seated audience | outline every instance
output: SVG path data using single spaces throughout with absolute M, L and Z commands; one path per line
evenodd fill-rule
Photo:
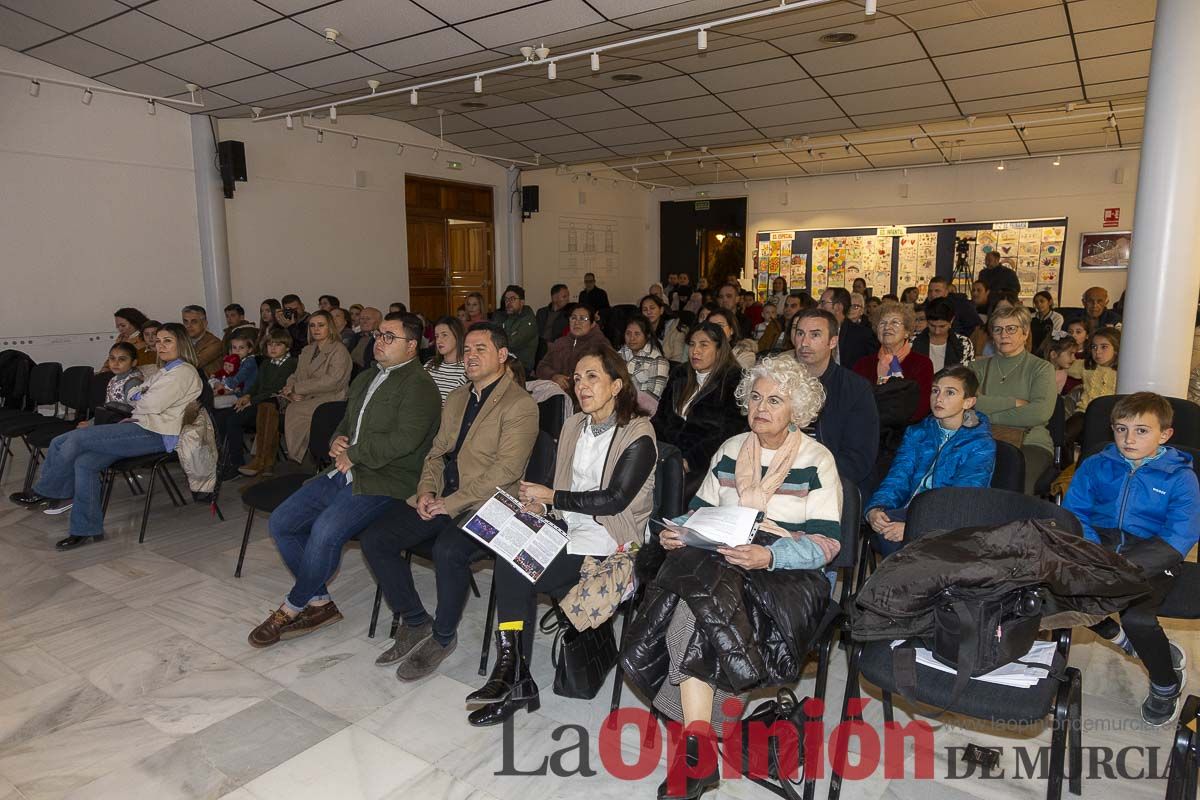
M 394 302 L 389 305 L 388 314 L 407 314 L 408 312 L 406 304 L 402 302 Z
M 681 584 L 671 567 L 678 559 L 707 566 L 702 575 L 713 575 L 710 558 L 734 569 L 716 571 L 722 590 L 731 578 L 738 589 L 753 583 L 770 592 L 780 604 L 808 598 L 817 585 L 829 592 L 822 573 L 840 550 L 842 490 L 832 453 L 804 433 L 825 401 L 821 384 L 789 356 L 770 357 L 744 374 L 737 391 L 737 403 L 749 419 L 750 431 L 725 440 L 706 467 L 704 481 L 690 505 L 693 510 L 711 506 L 742 506 L 760 510 L 765 516 L 755 543 L 717 549 L 715 553 L 685 547 L 674 524 L 659 534 L 668 556 L 640 610 L 649 620 L 671 615 L 652 630 L 653 640 L 635 642 L 647 649 L 642 663 L 628 661 L 631 680 L 652 695 L 655 709 L 676 723 L 710 722 L 719 737 L 741 721 L 726 714 L 725 702 L 736 695 L 720 687 L 729 683 L 725 675 L 696 673 L 703 660 L 686 656 L 697 646 L 704 650 L 748 649 L 745 660 L 760 664 L 764 681 L 789 683 L 798 676 L 801 659 L 797 659 L 796 676 L 778 674 L 765 650 L 769 640 L 798 653 L 808 649 L 808 642 L 791 641 L 798 633 L 786 626 L 772 627 L 771 613 L 754 620 L 745 605 L 729 609 L 736 617 L 715 622 L 709 614 L 698 613 L 693 601 L 671 591 Z M 689 770 L 686 792 L 668 796 L 695 797 L 718 782 L 717 753 L 704 757 L 698 750 L 714 746 L 712 737 L 686 735 L 687 764 L 710 763 L 713 771 L 705 777 Z M 752 632 L 754 638 L 729 634 L 729 629 Z M 751 668 L 738 665 L 734 669 L 742 674 Z M 808 609 L 790 608 L 798 614 Z M 675 522 L 686 524 L 686 515 Z
M 1090 332 L 1085 322 L 1081 320 L 1076 320 L 1067 324 L 1066 329 L 1076 346 L 1076 359 L 1085 359 L 1086 353 L 1088 347 L 1087 343 L 1090 336 Z
M 527 371 L 534 370 L 539 338 L 536 318 L 533 310 L 525 305 L 525 290 L 521 286 L 513 284 L 506 287 L 503 297 L 505 316 L 502 324 L 508 337 L 511 353 L 520 360 Z
M 717 306 L 730 313 L 734 317 L 730 321 L 733 328 L 737 330 L 739 339 L 749 336 L 752 329 L 750 322 L 743 313 L 739 311 L 738 306 L 740 298 L 740 288 L 735 282 L 723 284 L 718 290 L 716 297 Z
M 523 707 L 537 708 L 539 688 L 527 669 L 532 646 L 538 593 L 561 597 L 578 583 L 586 560 L 599 561 L 644 542 L 653 503 L 656 448 L 653 427 L 638 408 L 633 385 L 620 357 L 608 346 L 586 350 L 577 360 L 574 381 L 582 412 L 567 419 L 560 436 L 552 487 L 521 481 L 519 498 L 527 511 L 543 515 L 553 514 L 565 529 L 569 542 L 533 584 L 523 573 L 497 558 L 493 580 L 497 613 L 496 658 L 491 675 L 483 687 L 467 696 L 467 703 L 486 703 L 467 717 L 471 726 L 499 725 Z M 619 598 L 611 598 L 614 611 Z
M 768 303 L 763 306 L 762 311 L 762 320 L 755 326 L 751 337 L 755 342 L 759 342 L 765 334 L 767 327 L 771 322 L 777 319 L 778 311 L 775 303 Z
M 851 292 L 851 303 L 846 315 L 846 318 L 851 322 L 858 324 L 865 324 L 866 319 L 865 315 L 866 311 L 866 296 L 858 292 Z
M 329 312 L 334 323 L 334 331 L 347 351 L 353 351 L 359 338 L 359 334 L 354 331 L 350 324 L 350 319 L 347 311 L 339 306 L 335 306 L 329 310 Z
M 330 312 L 334 309 L 340 307 L 340 300 L 338 297 L 331 295 L 321 295 L 318 299 L 318 304 L 319 310 Z
M 988 487 L 990 483 L 995 462 L 995 444 L 986 415 L 975 412 L 979 379 L 966 366 L 956 365 L 941 370 L 935 378 L 930 399 L 931 412 L 928 417 L 909 427 L 885 478 L 866 504 L 865 518 L 875 533 L 871 542 L 876 551 L 886 556 L 903 546 L 907 507 L 915 496 L 927 490 L 948 487 Z
M 253 322 L 245 318 L 245 310 L 240 304 L 232 303 L 224 308 L 226 324 L 222 337 L 223 352 L 230 353 L 230 344 L 234 333 L 239 330 L 247 330 L 251 332 L 253 341 L 257 339 L 257 330 Z
M 38 479 L 30 493 L 17 493 L 10 498 L 15 502 L 30 508 L 46 504 L 45 513 L 55 515 L 70 511 L 69 535 L 55 544 L 57 550 L 67 550 L 104 538 L 101 481 L 103 471 L 118 460 L 135 456 L 173 452 L 180 435 L 185 409 L 200 396 L 203 386 L 189 332 L 179 323 L 167 323 L 158 332 L 156 343 L 159 369 L 131 397 L 134 404 L 129 422 L 80 428 L 58 436 L 51 442 Z
M 162 327 L 162 323 L 156 320 L 148 320 L 141 325 L 140 329 L 141 339 L 144 345 L 145 349 L 140 351 L 138 358 L 139 366 L 148 366 L 153 367 L 157 360 L 156 344 L 157 332 Z M 147 352 L 150 357 L 147 362 Z
M 1084 316 L 1083 320 L 1090 334 L 1101 328 L 1120 326 L 1122 318 L 1117 313 L 1108 308 L 1109 296 L 1106 289 L 1094 286 L 1086 290 L 1082 297 L 1082 302 L 1084 309 Z
M 564 284 L 559 283 L 552 286 L 550 292 L 551 302 L 537 311 L 536 317 L 539 334 L 544 341 L 551 342 L 559 337 L 563 329 L 567 326 L 563 310 L 570 300 L 569 288 Z
M 282 297 L 282 307 L 277 313 L 276 322 L 289 331 L 293 339 L 293 343 L 291 351 L 294 356 L 298 356 L 303 348 L 307 345 L 309 335 L 308 330 L 309 314 L 300 298 L 294 294 L 287 294 Z
M 142 335 L 142 328 L 149 321 L 145 315 L 136 308 L 120 308 L 114 314 L 114 326 L 118 334 L 113 343 L 127 342 L 132 345 L 137 352 L 134 364 L 138 366 L 155 363 L 156 355 L 152 339 L 148 341 Z M 104 371 L 107 367 L 107 361 L 97 371 Z
M 1115 442 L 1082 462 L 1073 478 L 1063 503 L 1082 523 L 1085 537 L 1117 552 L 1141 569 L 1153 591 L 1120 614 L 1120 625 L 1109 617 L 1091 629 L 1143 663 L 1149 674 L 1149 690 L 1140 710 L 1143 720 L 1151 726 L 1167 725 L 1177 716 L 1186 674 L 1184 649 L 1168 640 L 1158 620 L 1158 609 L 1175 583 L 1178 565 L 1196 545 L 1200 529 L 1200 491 L 1190 455 L 1165 445 L 1172 435 L 1173 409 L 1168 399 L 1149 392 L 1138 392 L 1119 399 L 1110 414 Z
M 982 324 L 972 301 L 963 294 L 958 292 L 951 292 L 951 280 L 945 276 L 935 276 L 929 280 L 927 292 L 927 304 L 934 299 L 946 298 L 952 303 L 955 333 L 969 338 Z
M 566 317 L 571 328 L 568 335 L 551 342 L 546 354 L 535 370 L 535 376 L 540 379 L 553 381 L 570 395 L 572 391 L 571 376 L 574 372 L 574 364 L 577 354 L 587 347 L 602 344 L 608 344 L 607 338 L 598 324 L 598 313 L 581 304 L 576 304 Z
M 999 291 L 1005 291 L 1016 295 L 1020 295 L 1020 285 L 1019 278 L 1015 270 L 1004 264 L 998 251 L 992 250 L 984 254 L 984 267 L 979 273 L 978 278 L 990 294 Z
M 912 341 L 912 350 L 929 358 L 934 372 L 939 372 L 946 367 L 969 363 L 974 360 L 975 354 L 973 344 L 967 336 L 954 332 L 954 306 L 948 298 L 937 298 L 926 303 L 924 307 L 926 326 L 924 330 L 917 332 Z
M 478 322 L 486 321 L 485 302 L 483 295 L 479 292 L 470 292 L 464 299 L 464 305 L 467 314 L 467 318 L 464 322 L 464 326 L 469 330 L 472 325 Z
M 981 322 L 986 323 L 989 304 L 989 290 L 987 285 L 981 280 L 976 279 L 972 284 L 971 301 L 975 307 Z
M 578 302 L 597 312 L 610 308 L 609 298 L 605 289 L 597 287 L 594 273 L 588 272 L 583 275 L 584 287 L 579 293 Z
M 798 313 L 802 310 L 803 300 L 801 295 L 794 293 L 785 298 L 782 310 L 775 320 L 768 322 L 762 335 L 758 340 L 758 353 L 763 354 L 777 354 L 792 348 L 791 333 L 791 326 Z
M 282 307 L 279 301 L 273 298 L 269 298 L 260 304 L 260 321 L 255 349 L 260 353 L 265 352 L 267 341 L 272 328 L 279 326 L 277 319 L 277 313 Z
M 300 464 L 306 457 L 312 417 L 317 407 L 324 403 L 345 400 L 352 367 L 350 355 L 334 332 L 331 315 L 323 310 L 309 315 L 310 341 L 298 356 L 296 368 L 278 395 L 287 403 L 284 407 L 284 437 L 288 458 Z
M 832 453 L 837 464 L 838 473 L 858 486 L 864 497 L 868 497 L 872 486 L 872 476 L 879 449 L 880 424 L 878 411 L 870 383 L 849 369 L 839 365 L 832 359 L 838 343 L 838 324 L 833 314 L 817 307 L 798 312 L 793 323 L 793 340 L 795 359 L 820 381 L 826 398 L 812 429 L 812 436 Z
M 466 371 L 470 383 L 451 392 L 443 407 L 440 427 L 427 455 L 415 493 L 392 513 L 366 529 L 361 536 L 362 550 L 391 609 L 402 618 L 392 646 L 375 660 L 379 666 L 397 665 L 398 680 L 413 681 L 432 673 L 453 650 L 468 591 L 471 561 L 487 552 L 457 525 L 492 497 L 498 487 L 515 496 L 538 434 L 539 414 L 533 398 L 513 380 L 505 365 L 509 355 L 503 327 L 491 322 L 477 324 L 465 335 Z M 416 590 L 405 553 L 420 544 L 431 543 L 437 583 L 437 615 L 431 620 Z
M 456 309 L 456 316 L 463 324 L 465 328 L 470 325 L 469 316 L 464 303 Z
M 787 279 L 781 276 L 776 276 L 772 281 L 772 288 L 771 293 L 768 297 L 766 305 L 770 305 L 775 306 L 777 315 L 783 314 L 783 306 L 789 294 Z
M 653 338 L 648 320 L 643 315 L 634 315 L 628 320 L 624 334 L 624 345 L 619 352 L 626 365 L 640 407 L 653 413 L 665 387 L 670 373 L 670 364 Z
M 215 416 L 225 433 L 218 438 L 225 448 L 222 462 L 227 468 L 226 479 L 234 471 L 250 477 L 271 471 L 276 462 L 279 439 L 279 396 L 297 367 L 297 360 L 290 352 L 292 341 L 291 334 L 281 327 L 275 326 L 270 329 L 265 348 L 265 358 L 248 393 L 239 397 L 231 410 L 218 410 Z M 252 424 L 256 433 L 254 457 L 250 463 L 243 466 L 243 432 Z
M 461 322 L 455 317 L 443 316 L 434 323 L 434 345 L 436 353 L 425 367 L 433 379 L 439 391 L 443 405 L 450 392 L 467 382 L 464 360 L 464 330 Z
M 1084 415 L 1089 404 L 1094 399 L 1116 394 L 1121 333 L 1117 328 L 1105 327 L 1095 331 L 1091 336 L 1086 358 L 1081 362 L 1075 362 L 1068 371 L 1069 376 L 1079 379 L 1082 386 L 1078 401 L 1074 405 L 1074 412 L 1066 420 L 1065 441 L 1069 448 L 1078 442 L 1083 430 Z
M 906 287 L 902 292 L 899 299 L 900 303 L 912 306 L 918 302 L 919 296 L 919 291 L 917 287 Z
M 918 335 L 925 331 L 927 326 L 926 307 L 924 303 L 919 303 L 914 306 L 914 317 L 913 340 Z
M 281 556 L 295 580 L 283 604 L 248 634 L 249 645 L 260 648 L 304 635 L 343 619 L 326 586 L 339 567 L 343 545 L 373 522 L 394 512 L 414 491 L 439 422 L 440 404 L 436 387 L 417 359 L 421 325 L 415 316 L 402 314 L 385 320 L 374 336 L 377 368 L 362 372 L 351 386 L 346 410 L 328 450 L 334 465 L 329 471 L 308 481 L 270 514 L 269 528 Z
M 728 339 L 734 361 L 742 369 L 747 369 L 753 366 L 757 357 L 757 344 L 751 339 L 741 337 L 733 313 L 723 308 L 718 307 L 709 313 L 707 321 L 722 328 Z
M 1047 359 L 1055 368 L 1055 377 L 1058 394 L 1066 395 L 1081 383 L 1080 379 L 1070 375 L 1072 368 L 1076 362 L 1076 344 L 1073 338 L 1065 332 L 1060 332 L 1059 338 L 1053 339 L 1048 346 Z
M 981 382 L 976 409 L 988 416 L 995 437 L 1020 447 L 1025 457 L 1026 477 L 1025 493 L 1031 494 L 1038 479 L 1053 459 L 1053 445 L 1046 425 L 1054 412 L 1057 390 L 1053 368 L 1049 363 L 1030 354 L 1026 348 L 1030 323 L 1030 313 L 1024 307 L 997 308 L 988 322 L 996 355 L 976 360 L 969 365 Z
M 139 391 L 145 379 L 142 371 L 137 365 L 138 350 L 134 343 L 125 341 L 115 343 L 110 349 L 105 371 L 112 375 L 107 384 L 104 404 L 94 412 L 95 424 L 105 424 L 117 422 L 130 416 L 135 402 L 133 398 Z M 84 427 L 90 424 L 86 420 L 79 423 L 78 427 Z
M 227 396 L 236 399 L 248 393 L 257 376 L 258 362 L 254 353 L 255 339 L 257 335 L 257 329 L 249 327 L 236 330 L 230 340 L 230 353 L 223 361 L 223 369 L 216 379 L 213 387 L 215 396 Z M 230 371 L 232 364 L 237 365 Z
M 1043 290 L 1037 292 L 1033 298 L 1034 312 L 1031 319 L 1031 332 L 1032 350 L 1037 353 L 1043 352 L 1042 348 L 1047 338 L 1062 330 L 1064 322 L 1062 315 L 1058 312 L 1053 310 L 1054 302 L 1053 297 L 1050 292 Z
M 382 312 L 378 309 L 373 307 L 364 307 L 359 316 L 359 337 L 351 351 L 352 363 L 360 369 L 371 366 L 374 359 L 374 338 L 370 335 L 378 329 L 383 320 Z
M 917 407 L 910 418 L 911 422 L 919 421 L 929 413 L 929 400 L 933 379 L 933 368 L 929 358 L 914 350 L 909 342 L 913 327 L 914 313 L 911 307 L 901 303 L 886 302 L 881 305 L 876 328 L 880 346 L 875 354 L 863 356 L 854 366 L 854 371 L 869 381 L 882 385 L 894 378 L 916 381 L 920 392 Z
M 684 460 L 685 480 L 685 497 L 693 495 L 703 479 L 707 464 L 724 441 L 745 430 L 745 419 L 736 406 L 735 395 L 741 372 L 733 358 L 726 334 L 719 326 L 706 322 L 697 324 L 690 332 L 687 343 L 690 349 L 689 360 L 672 370 L 652 421 L 659 441 L 673 445 L 681 451 Z
M 351 305 L 349 308 L 350 320 L 351 327 L 356 333 L 360 333 L 359 327 L 359 317 L 364 307 L 362 304 L 356 304 Z
M 198 305 L 188 305 L 182 309 L 182 320 L 198 360 L 197 365 L 202 373 L 210 375 L 218 371 L 221 367 L 224 352 L 221 340 L 211 333 L 207 327 L 207 318 L 205 309 Z
M 849 322 L 846 315 L 851 303 L 850 293 L 840 287 L 825 290 L 821 295 L 818 307 L 833 314 L 839 323 L 838 348 L 836 355 L 837 363 L 852 370 L 859 360 L 879 350 L 879 344 L 873 331 L 874 323 L 863 325 Z M 868 321 L 873 319 L 868 312 Z

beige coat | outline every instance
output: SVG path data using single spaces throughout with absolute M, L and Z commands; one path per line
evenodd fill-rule
M 345 400 L 352 369 L 351 356 L 340 340 L 332 340 L 319 345 L 310 343 L 304 347 L 299 356 L 296 370 L 288 379 L 285 386 L 291 389 L 299 399 L 287 403 L 284 418 L 284 436 L 289 458 L 297 462 L 303 461 L 308 447 L 311 421 L 316 408 L 324 403 Z
M 196 368 L 185 362 L 170 370 L 156 370 L 140 387 L 141 396 L 135 403 L 132 413 L 132 420 L 144 429 L 155 433 L 176 436 L 181 432 L 185 411 L 189 404 L 200 396 L 203 386 Z

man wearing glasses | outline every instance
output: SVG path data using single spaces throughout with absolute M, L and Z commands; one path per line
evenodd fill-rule
M 600 327 L 596 324 L 598 314 L 585 305 L 579 304 L 572 308 L 569 315 L 569 334 L 554 341 L 537 367 L 535 375 L 539 379 L 553 381 L 569 395 L 573 397 L 573 388 L 570 376 L 574 371 L 576 354 L 583 351 L 589 344 L 609 343 Z
M 342 618 L 325 585 L 339 566 L 343 545 L 377 519 L 392 512 L 416 491 L 424 460 L 437 432 L 441 413 L 441 397 L 434 383 L 417 358 L 422 326 L 415 314 L 390 314 L 373 334 L 376 368 L 363 370 L 350 386 L 346 412 L 329 447 L 333 468 L 304 484 L 270 515 L 269 531 L 295 581 L 284 603 L 249 634 L 250 645 L 265 648 L 284 639 L 302 636 Z

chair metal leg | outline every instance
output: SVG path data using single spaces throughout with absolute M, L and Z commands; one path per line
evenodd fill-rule
M 28 494 L 31 490 L 37 470 L 40 465 L 42 452 L 40 448 L 31 448 L 29 463 L 27 467 L 25 479 L 23 485 L 23 491 Z
M 882 690 L 881 695 L 883 706 L 884 723 L 894 723 L 894 709 L 892 693 L 886 690 Z
M 1051 743 L 1047 795 L 1047 800 L 1061 800 L 1064 775 L 1064 766 L 1068 727 L 1070 720 L 1070 710 L 1073 678 L 1069 677 L 1059 685 L 1053 712 L 1054 716 Z
M 850 650 L 846 685 L 840 717 L 841 722 L 848 721 L 849 701 L 860 696 L 859 677 L 859 667 L 863 645 L 852 643 Z M 838 751 L 830 753 L 831 772 L 829 792 L 828 796 L 829 800 L 839 800 L 842 783 L 842 775 L 845 771 L 848 755 L 844 747 Z
M 1070 669 L 1071 692 L 1069 701 L 1068 724 L 1068 754 L 1069 758 L 1068 789 L 1070 793 L 1077 796 L 1081 795 L 1082 785 L 1083 755 L 1081 741 L 1081 673 L 1075 669 Z
M 12 453 L 7 436 L 0 439 L 0 481 L 2 481 L 4 472 L 8 462 L 12 456 Z
M 115 473 L 109 468 L 102 476 L 102 488 L 103 492 L 102 509 L 102 519 L 106 515 L 110 502 L 113 486 L 115 482 Z
M 245 555 L 251 530 L 255 518 L 256 510 L 252 506 L 249 511 L 238 558 L 235 570 L 234 576 L 240 578 Z
M 389 635 L 390 638 L 395 639 L 401 620 L 399 614 L 393 613 Z
M 489 595 L 488 608 L 486 613 L 484 635 L 478 672 L 479 676 L 485 676 L 490 653 L 490 647 L 496 612 L 496 601 L 495 580 L 493 580 Z
M 469 582 L 470 588 L 475 598 L 480 598 L 481 595 L 476 583 L 472 571 L 469 575 Z
M 610 711 L 615 712 L 619 707 L 623 690 L 624 674 L 619 655 L 626 645 L 629 630 L 634 608 L 640 596 L 636 593 L 626 601 L 624 610 L 622 614 L 622 629 L 618 647 L 618 658 L 614 671 L 614 680 L 610 706 Z
M 175 482 L 166 463 L 161 465 L 161 474 L 163 478 L 165 487 L 169 487 L 169 492 L 172 493 L 172 500 L 176 507 L 183 507 L 187 505 L 187 502 L 178 486 Z
M 125 480 L 132 496 L 137 496 L 144 494 L 145 490 L 136 474 L 129 472 L 123 472 L 122 475 Z
M 375 595 L 373 607 L 368 634 L 368 638 L 374 638 L 376 631 L 382 600 L 382 587 L 377 584 L 377 589 Z
M 152 470 L 148 489 L 147 487 L 146 495 L 138 540 L 139 544 L 143 543 L 149 517 L 152 498 L 158 472 L 158 466 Z

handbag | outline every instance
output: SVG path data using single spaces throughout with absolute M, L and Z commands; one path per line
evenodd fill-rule
M 775 698 L 761 703 L 748 715 L 740 721 L 741 773 L 757 783 L 777 782 L 785 797 L 797 800 L 803 795 L 795 788 L 803 782 L 805 724 L 809 721 L 801 703 L 789 688 L 779 688 Z M 780 723 L 794 727 L 796 733 L 794 753 L 781 752 L 781 745 L 792 746 L 792 742 L 780 742 L 779 736 L 766 736 L 765 751 L 752 751 L 752 746 L 761 744 L 766 731 L 778 730 Z
M 990 427 L 992 437 L 997 441 L 1008 443 L 1018 448 L 1023 447 L 1027 429 L 1015 426 L 998 425 L 993 423 Z M 986 361 L 984 377 L 980 391 L 981 394 L 986 394 L 992 359 L 988 357 Z
M 580 699 L 594 699 L 604 684 L 609 672 L 617 663 L 618 651 L 611 618 L 596 627 L 579 632 L 556 604 L 542 617 L 539 626 L 543 633 L 554 635 L 552 646 L 552 663 L 555 668 L 553 692 L 561 696 Z

